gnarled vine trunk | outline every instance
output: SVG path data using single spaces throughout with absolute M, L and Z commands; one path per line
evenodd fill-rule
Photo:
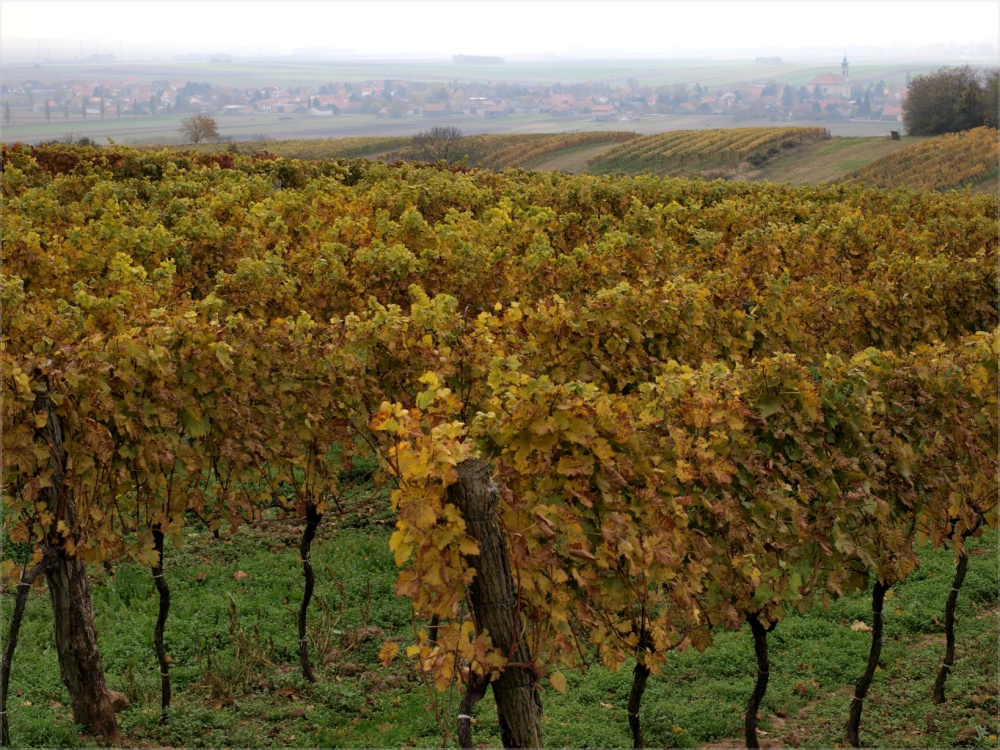
M 634 750 L 639 750 L 644 747 L 644 741 L 640 717 L 641 700 L 644 693 L 650 672 L 649 668 L 643 663 L 637 662 L 634 668 L 632 685 L 627 709 L 630 728 L 632 733 Z
M 53 608 L 56 644 L 61 677 L 69 692 L 74 723 L 82 724 L 108 744 L 122 744 L 115 714 L 115 706 L 120 703 L 122 697 L 107 689 L 99 648 L 91 594 L 85 564 L 79 560 L 66 554 L 64 548 L 51 548 L 55 554 L 54 564 L 45 572 Z
M 872 629 L 872 642 L 866 671 L 856 684 L 855 695 L 852 700 L 847 730 L 847 743 L 853 747 L 860 747 L 859 730 L 864 700 L 873 679 L 879 661 L 882 643 L 883 621 L 883 609 L 885 593 L 889 588 L 889 584 L 876 579 L 872 597 L 873 622 Z
M 759 707 L 765 695 L 769 679 L 769 658 L 767 642 L 767 634 L 768 630 L 760 621 L 757 614 L 750 614 L 747 619 L 754 639 L 754 647 L 757 664 L 757 676 L 754 690 L 748 702 L 745 719 L 744 733 L 747 747 L 753 749 L 759 748 L 759 742 L 757 734 L 757 716 Z
M 0 673 L 0 747 L 11 747 L 9 723 L 7 712 L 7 701 L 11 668 L 28 595 L 33 584 L 39 575 L 43 574 L 50 561 L 46 558 L 29 570 L 25 570 L 18 585 L 14 610 L 11 616 L 7 638 L 4 648 Z
M 157 589 L 159 598 L 158 616 L 154 628 L 153 642 L 158 661 L 161 681 L 161 723 L 165 723 L 171 700 L 171 686 L 169 668 L 164 641 L 164 632 L 170 606 L 170 591 L 163 575 L 163 563 L 164 533 L 158 523 L 153 527 L 154 549 L 157 554 L 157 563 L 152 568 L 154 583 Z
M 307 612 L 313 594 L 315 582 L 313 568 L 311 562 L 311 547 L 318 525 L 322 518 L 314 504 L 310 503 L 306 505 L 306 524 L 300 544 L 300 553 L 305 583 L 304 591 L 297 618 L 299 645 L 300 662 L 303 678 L 310 682 L 315 682 L 316 678 L 311 667 L 309 656 L 307 634 Z
M 463 750 L 473 750 L 472 724 L 473 712 L 476 705 L 484 696 L 489 684 L 488 676 L 471 673 L 462 699 L 459 706 L 459 712 L 457 722 L 457 735 L 459 746 Z
M 945 618 L 946 642 L 946 653 L 935 682 L 933 689 L 933 704 L 941 704 L 946 701 L 945 690 L 944 690 L 948 675 L 954 665 L 955 659 L 955 613 L 958 595 L 964 581 L 968 564 L 968 556 L 964 546 L 958 558 L 955 576 L 947 600 Z
M 518 665 L 528 665 L 532 658 L 528 645 L 523 639 L 515 589 L 507 555 L 505 539 L 496 514 L 498 491 L 491 479 L 487 464 L 479 459 L 468 459 L 457 466 L 458 482 L 448 487 L 448 498 L 461 512 L 473 538 L 478 542 L 480 550 L 475 566 L 476 575 L 470 588 L 470 595 L 475 623 L 479 632 L 488 631 L 495 647 L 509 656 L 509 661 Z M 542 712 L 535 672 L 528 666 L 508 666 L 492 684 L 497 706 L 502 740 L 506 748 L 542 748 L 541 717 Z

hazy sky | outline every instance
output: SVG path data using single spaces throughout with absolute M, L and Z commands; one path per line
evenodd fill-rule
M 975 45 L 995 52 L 1000 32 L 999 2 L 799 2 L 777 3 L 755 2 L 453 2 L 252 2 L 230 3 L 200 2 L 4 2 L 0 3 L 4 59 L 27 56 L 117 54 L 126 57 L 160 57 L 193 52 L 287 54 L 306 49 L 349 50 L 364 54 L 393 55 L 408 53 L 518 55 L 652 54 L 667 57 L 682 53 L 749 52 L 762 55 L 813 49 L 851 51 L 907 48 L 916 51 L 959 45 Z

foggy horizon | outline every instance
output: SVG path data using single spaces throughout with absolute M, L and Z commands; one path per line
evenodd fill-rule
M 325 5 L 306 3 L 249 3 L 235 14 L 231 5 L 220 3 L 141 3 L 133 6 L 110 3 L 44 3 L 2 2 L 2 63 L 9 64 L 93 62 L 93 56 L 114 56 L 116 62 L 170 61 L 191 57 L 229 56 L 243 59 L 314 60 L 361 58 L 369 60 L 449 60 L 455 55 L 489 55 L 516 61 L 595 59 L 685 59 L 781 56 L 791 63 L 835 55 L 879 57 L 950 57 L 986 60 L 998 57 L 998 4 L 994 3 L 921 3 L 905 6 L 894 3 L 586 3 L 570 6 L 565 3 L 342 3 Z

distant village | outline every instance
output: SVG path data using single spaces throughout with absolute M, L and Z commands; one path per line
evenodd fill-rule
M 731 117 L 734 122 L 746 120 L 801 121 L 867 119 L 895 122 L 901 119 L 905 85 L 882 82 L 852 83 L 846 56 L 837 72 L 819 75 L 806 85 L 794 86 L 779 82 L 724 88 L 682 84 L 654 87 L 640 85 L 634 78 L 617 87 L 591 83 L 547 86 L 473 82 L 423 83 L 398 80 L 330 83 L 318 86 L 243 88 L 237 86 L 163 80 L 142 83 L 136 80 L 72 81 L 44 85 L 32 79 L 0 88 L 6 119 L 22 111 L 44 116 L 47 122 L 73 119 L 138 117 L 165 114 L 205 113 L 215 117 L 237 117 L 263 114 L 320 118 L 366 115 L 382 118 L 445 118 L 459 114 L 492 119 L 518 115 L 547 115 L 555 118 L 584 116 L 598 122 L 628 121 L 661 115 L 717 115 Z

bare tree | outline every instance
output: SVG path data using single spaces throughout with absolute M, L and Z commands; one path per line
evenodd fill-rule
M 436 126 L 413 136 L 413 146 L 419 155 L 425 157 L 429 161 L 444 161 L 448 163 L 453 163 L 457 161 L 463 156 L 462 147 L 463 134 L 460 129 L 454 126 Z
M 198 114 L 181 120 L 181 125 L 179 131 L 184 139 L 191 143 L 196 144 L 206 140 L 214 140 L 218 138 L 218 127 L 215 119 L 205 114 Z

